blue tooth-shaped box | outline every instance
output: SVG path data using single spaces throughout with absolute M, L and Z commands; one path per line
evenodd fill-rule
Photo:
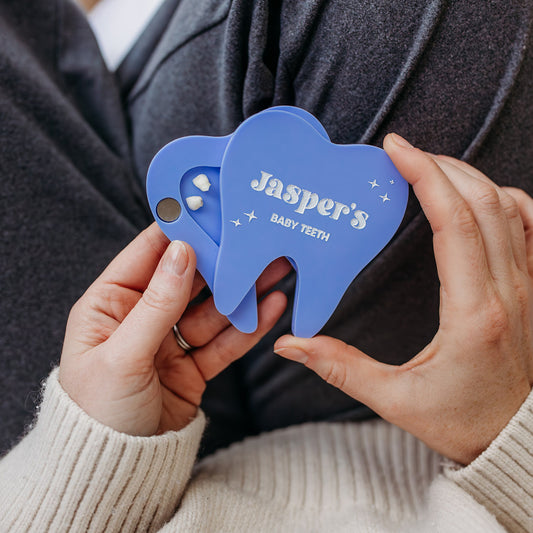
M 190 137 L 173 141 L 157 154 L 150 167 L 147 180 L 148 199 L 155 218 L 169 238 L 187 240 L 196 251 L 199 270 L 214 293 L 216 306 L 242 331 L 251 332 L 257 327 L 257 311 L 254 282 L 269 261 L 286 255 L 298 272 L 292 331 L 298 336 L 312 336 L 322 327 L 332 313 L 350 282 L 392 237 L 401 221 L 407 204 L 408 187 L 384 151 L 369 145 L 333 145 L 319 121 L 304 110 L 283 106 L 264 111 L 245 121 L 232 135 L 225 137 Z M 157 214 L 160 201 L 170 198 L 181 206 L 181 214 L 171 221 L 164 220 Z M 211 184 L 209 191 L 199 191 L 192 181 L 199 173 L 206 174 Z M 198 195 L 203 198 L 203 206 L 197 210 L 189 209 L 185 198 Z
M 335 145 L 309 121 L 296 114 L 275 108 L 249 118 L 236 130 L 227 143 L 220 168 L 220 192 L 222 223 L 221 241 L 215 270 L 214 291 L 215 304 L 221 313 L 229 314 L 234 311 L 254 284 L 261 271 L 276 257 L 287 256 L 298 272 L 292 326 L 293 333 L 298 336 L 309 337 L 317 333 L 329 318 L 352 280 L 381 250 L 393 236 L 402 220 L 408 200 L 408 186 L 384 151 L 376 147 L 364 145 Z
M 219 183 L 220 167 L 227 144 L 232 136 L 220 137 L 193 136 L 174 140 L 161 149 L 152 160 L 148 173 L 146 182 L 148 200 L 154 217 L 165 234 L 171 240 L 178 239 L 186 241 L 192 245 L 197 255 L 197 267 L 212 291 L 213 289 L 216 262 L 220 242 L 221 226 Z M 229 320 L 240 330 L 247 333 L 253 332 L 257 326 L 257 309 L 255 287 L 252 286 L 237 308 L 228 315 Z M 169 222 L 158 216 L 158 206 L 162 200 L 173 199 L 179 204 L 181 211 L 176 219 Z M 276 107 L 303 118 L 323 137 L 328 138 L 325 130 L 320 122 L 312 115 L 301 109 L 288 106 Z M 193 183 L 193 179 L 200 174 L 206 174 L 212 186 L 207 191 L 200 191 Z M 195 211 L 189 208 L 185 199 L 192 196 L 201 196 L 205 205 Z M 272 110 L 267 110 L 262 113 L 267 113 Z

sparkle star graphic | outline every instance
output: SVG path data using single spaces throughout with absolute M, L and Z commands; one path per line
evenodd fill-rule
M 242 225 L 239 219 L 235 220 L 230 220 L 230 222 L 234 223 L 235 227 L 237 227 L 241 225 Z
M 250 223 L 253 219 L 257 219 L 259 217 L 255 216 L 255 210 L 254 210 L 250 213 L 244 213 L 244 215 L 248 216 Z
M 394 184 L 395 183 L 393 179 L 389 180 L 390 185 L 391 184 Z
M 379 197 L 384 201 L 382 202 L 390 201 L 390 198 L 388 198 L 387 192 L 385 195 L 380 195 Z
M 372 187 L 370 188 L 372 189 L 376 187 L 378 187 L 381 185 L 377 184 L 377 182 L 375 178 L 373 181 L 369 181 L 368 183 L 371 184 Z

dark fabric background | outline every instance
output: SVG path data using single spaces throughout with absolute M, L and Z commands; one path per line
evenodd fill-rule
M 43 1 L 0 2 L 0 244 L 0 448 L 6 450 L 31 420 L 40 391 L 40 382 L 58 362 L 68 310 L 117 252 L 148 222 L 141 188 L 132 173 L 128 137 L 116 83 L 106 70 L 90 31 L 80 13 L 67 2 Z

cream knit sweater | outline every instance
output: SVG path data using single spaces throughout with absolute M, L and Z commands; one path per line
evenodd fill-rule
M 412 436 L 384 422 L 306 424 L 247 439 L 194 464 L 205 421 L 202 412 L 183 430 L 156 437 L 133 437 L 113 431 L 88 417 L 62 390 L 54 370 L 48 381 L 37 422 L 27 436 L 0 462 L 0 532 L 50 531 L 55 533 L 95 531 L 232 532 L 462 532 L 533 532 L 533 393 L 488 450 L 465 469 L 453 466 Z

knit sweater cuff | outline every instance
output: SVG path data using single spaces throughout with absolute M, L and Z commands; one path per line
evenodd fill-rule
M 159 529 L 173 514 L 189 479 L 205 424 L 205 418 L 202 412 L 184 429 L 152 437 L 134 437 L 116 431 L 90 418 L 64 391 L 58 381 L 58 371 L 54 370 L 48 379 L 36 426 L 0 463 L 0 478 L 9 481 L 0 483 L 0 508 L 4 515 L 2 521 L 10 531 L 24 531 L 32 524 L 40 524 L 48 531 L 69 531 L 74 524 L 77 531 L 150 531 Z
M 445 466 L 445 475 L 469 493 L 490 511 L 507 530 L 513 532 L 533 532 L 533 390 L 520 409 L 508 424 L 485 451 L 469 465 L 463 468 L 453 464 Z

